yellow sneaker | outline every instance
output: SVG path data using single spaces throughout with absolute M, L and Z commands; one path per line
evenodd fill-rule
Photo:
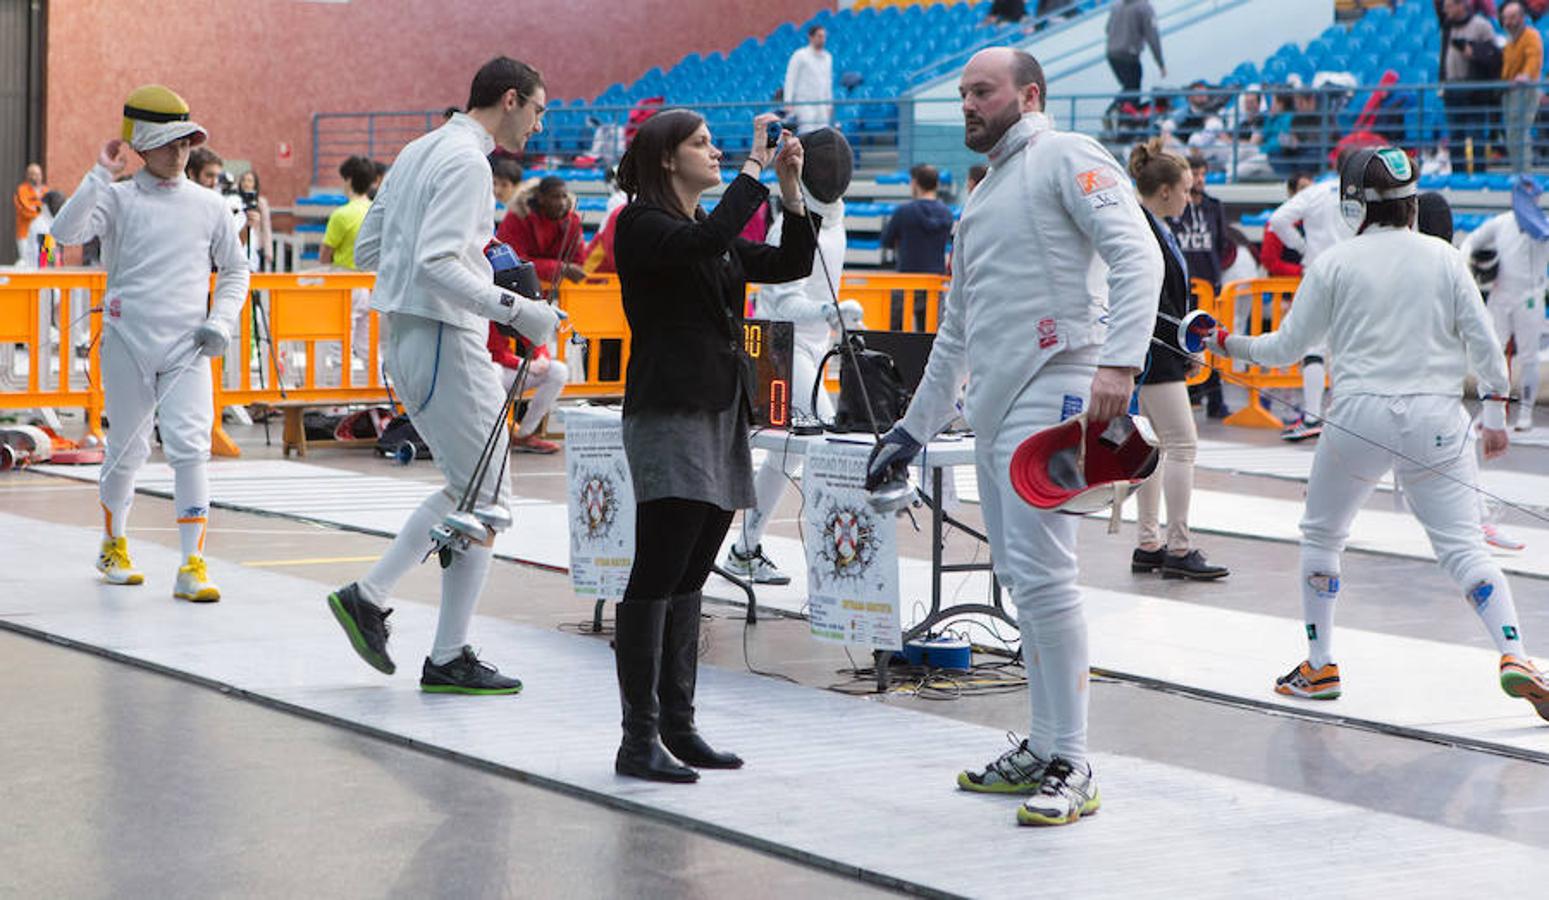
M 117 538 L 103 538 L 96 567 L 107 583 L 121 585 L 138 585 L 143 583 L 144 575 L 134 567 L 127 550 L 127 542 L 124 537 Z
M 1506 654 L 1501 657 L 1499 666 L 1500 680 L 1503 691 L 1511 696 L 1528 700 L 1542 718 L 1549 720 L 1549 681 L 1529 660 Z
M 200 556 L 194 555 L 188 557 L 184 565 L 179 568 L 173 593 L 176 598 L 197 602 L 214 602 L 220 600 L 220 592 L 218 587 L 208 581 L 206 561 Z
M 1292 671 L 1276 680 L 1275 691 L 1280 694 L 1304 699 L 1321 700 L 1336 700 L 1341 694 L 1341 683 L 1339 669 L 1336 663 L 1329 663 L 1315 670 L 1308 661 L 1303 661 Z

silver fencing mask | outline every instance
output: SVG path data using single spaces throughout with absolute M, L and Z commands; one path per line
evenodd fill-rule
M 851 182 L 854 159 L 853 151 L 843 133 L 832 127 L 824 127 L 800 136 L 804 151 L 802 182 L 813 198 L 821 203 L 830 204 L 840 200 L 846 192 Z

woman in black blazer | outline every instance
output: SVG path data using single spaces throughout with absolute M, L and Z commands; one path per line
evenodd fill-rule
M 813 263 L 817 217 L 806 212 L 798 184 L 803 163 L 802 145 L 787 131 L 778 154 L 766 144 L 765 129 L 775 116 L 755 119 L 753 151 L 709 215 L 698 204 L 702 192 L 721 183 L 720 157 L 702 117 L 687 109 L 658 112 L 643 124 L 619 166 L 619 184 L 632 199 L 616 222 L 615 255 L 631 337 L 622 431 L 637 501 L 635 557 L 630 579 L 616 613 L 616 659 L 623 717 L 623 740 L 614 764 L 617 773 L 652 780 L 690 782 L 699 778 L 693 768 L 738 768 L 743 761 L 734 754 L 714 751 L 694 730 L 694 703 L 702 589 L 736 509 L 755 505 L 749 437 L 753 370 L 743 350 L 742 323 L 746 282 L 779 283 L 808 277 Z M 779 247 L 750 242 L 737 236 L 769 195 L 758 176 L 772 162 L 777 169 L 787 221 Z
M 1136 182 L 1138 198 L 1163 253 L 1165 273 L 1158 311 L 1169 318 L 1157 317 L 1147 365 L 1138 387 L 1140 411 L 1146 416 L 1160 440 L 1163 460 L 1160 470 L 1143 484 L 1138 492 L 1138 545 L 1132 555 L 1132 572 L 1147 573 L 1160 570 L 1164 579 L 1214 580 L 1230 574 L 1226 568 L 1209 563 L 1202 552 L 1190 546 L 1191 538 L 1187 524 L 1198 438 L 1185 383 L 1195 365 L 1178 348 L 1176 322 L 1194 308 L 1192 290 L 1183 253 L 1165 220 L 1177 217 L 1188 204 L 1192 175 L 1186 159 L 1163 149 L 1161 137 L 1133 148 L 1128 169 Z M 1167 532 L 1164 540 L 1159 525 L 1159 512 L 1164 493 L 1167 512 Z

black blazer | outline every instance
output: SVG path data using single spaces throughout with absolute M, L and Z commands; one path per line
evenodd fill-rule
M 1158 310 L 1179 320 L 1193 308 L 1192 286 L 1184 263 L 1172 249 L 1163 230 L 1169 226 L 1147 211 L 1146 218 L 1162 251 L 1165 270 Z M 1160 347 L 1153 343 L 1149 350 L 1147 367 L 1141 382 L 1145 384 L 1157 384 L 1187 380 L 1188 363 L 1177 343 L 1177 326 L 1159 316 L 1155 323 L 1153 335 L 1155 339 L 1164 343 L 1166 347 Z
M 740 397 L 751 411 L 753 372 L 742 346 L 746 282 L 783 283 L 809 276 L 812 270 L 815 248 L 814 230 L 803 217 L 789 215 L 779 248 L 739 238 L 740 231 L 767 199 L 768 190 L 754 178 L 739 173 L 708 217 L 701 211 L 694 222 L 658 206 L 633 202 L 620 213 L 616 224 L 615 253 L 624 309 L 632 333 L 624 402 L 624 415 L 647 409 L 723 412 Z M 809 213 L 816 226 L 821 218 Z

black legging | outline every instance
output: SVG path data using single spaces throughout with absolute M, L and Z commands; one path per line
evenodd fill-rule
M 1139 56 L 1134 57 L 1111 55 L 1107 58 L 1111 68 L 1120 84 L 1118 99 L 1122 102 L 1138 103 L 1142 79 L 1142 65 Z
M 636 541 L 634 561 L 623 602 L 659 600 L 700 590 L 708 576 L 733 518 L 733 512 L 705 502 L 673 498 L 642 502 L 636 506 Z

